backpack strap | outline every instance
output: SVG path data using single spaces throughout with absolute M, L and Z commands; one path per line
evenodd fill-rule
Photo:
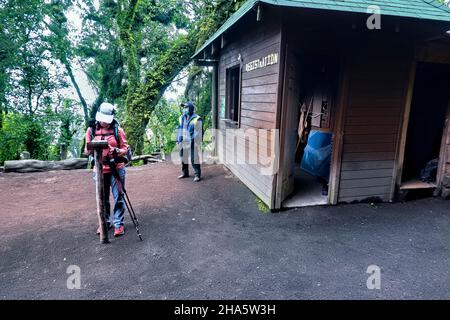
M 95 140 L 94 139 L 97 126 L 97 122 L 95 121 L 91 121 L 89 126 L 91 130 L 90 134 L 91 136 L 91 141 Z
M 119 126 L 118 122 L 114 120 L 114 135 L 119 148 L 120 148 L 120 141 L 119 130 Z

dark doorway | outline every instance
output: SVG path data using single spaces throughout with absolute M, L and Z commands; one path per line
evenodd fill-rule
M 332 151 L 333 117 L 337 92 L 338 66 L 338 60 L 331 56 L 317 54 L 313 56 L 309 55 L 300 56 L 300 68 L 299 83 L 300 91 L 299 102 L 296 106 L 300 108 L 296 122 L 298 138 L 294 156 L 294 193 L 283 203 L 284 207 L 294 207 L 314 205 L 325 205 L 329 203 L 328 190 Z
M 450 65 L 426 63 L 418 63 L 417 68 L 406 143 L 405 150 L 405 157 L 402 175 L 402 190 L 421 189 L 432 189 L 436 187 L 436 176 L 438 168 L 440 149 L 447 111 L 449 106 L 450 70 Z
M 227 70 L 227 85 L 226 83 L 227 91 L 227 112 L 228 110 L 227 118 L 236 122 L 240 121 L 239 120 L 239 108 L 240 86 L 241 81 L 240 78 L 241 71 L 240 66 L 236 66 Z

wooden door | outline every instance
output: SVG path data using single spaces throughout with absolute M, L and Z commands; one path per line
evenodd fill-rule
M 300 109 L 300 72 L 299 68 L 300 62 L 298 55 L 291 51 L 287 44 L 286 51 L 282 106 L 282 110 L 280 126 L 280 167 L 277 182 L 277 197 L 275 202 L 277 208 L 281 208 L 281 204 L 294 190 L 294 179 L 295 153 L 298 139 L 297 132 Z

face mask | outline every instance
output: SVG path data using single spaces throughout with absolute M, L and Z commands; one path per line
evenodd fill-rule
M 189 115 L 189 109 L 188 108 L 184 108 L 183 110 L 183 114 L 185 115 Z

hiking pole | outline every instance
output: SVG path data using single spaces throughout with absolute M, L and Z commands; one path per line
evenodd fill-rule
M 128 212 L 136 230 L 138 236 L 141 241 L 143 241 L 142 236 L 139 230 L 138 225 L 139 227 L 139 222 L 130 201 L 127 193 L 121 179 L 120 180 L 120 175 L 117 169 L 115 161 L 112 159 L 110 159 L 109 164 L 112 171 L 117 184 L 119 187 L 119 191 L 120 195 L 124 197 L 124 201 Z
M 129 199 L 128 194 L 124 186 L 122 184 L 122 189 L 125 196 L 128 204 L 131 209 L 130 212 L 133 216 L 134 220 L 136 221 L 136 225 L 139 226 L 139 222 L 137 217 L 133 208 L 130 200 Z
M 126 206 L 129 213 L 132 221 L 134 225 L 138 236 L 141 241 L 143 241 L 142 236 L 140 232 L 138 226 L 139 228 L 139 223 L 135 214 L 132 207 L 130 211 L 131 204 L 128 199 L 128 201 L 125 201 Z M 126 196 L 126 193 L 125 194 Z
M 100 228 L 100 241 L 103 245 L 109 243 L 106 221 L 105 201 L 104 200 L 105 195 L 104 190 L 103 164 L 102 157 L 103 149 L 107 149 L 109 147 L 107 141 L 94 141 L 87 144 L 87 149 L 94 152 L 95 163 L 96 173 L 96 194 L 97 208 L 98 220 Z

